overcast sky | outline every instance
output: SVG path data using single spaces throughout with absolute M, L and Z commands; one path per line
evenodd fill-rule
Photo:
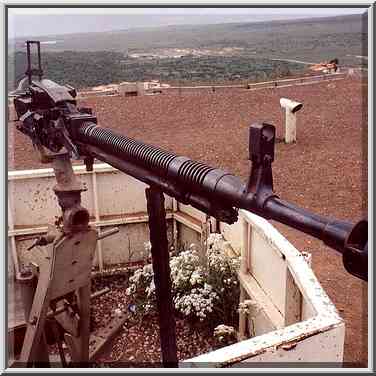
M 320 17 L 364 13 L 366 8 L 164 8 L 89 8 L 85 9 L 71 8 L 54 9 L 44 8 L 9 8 L 8 25 L 9 38 L 28 36 L 35 36 L 52 35 L 83 32 L 94 32 L 129 29 L 140 27 L 191 24 L 204 24 L 228 22 L 246 22 L 310 17 Z

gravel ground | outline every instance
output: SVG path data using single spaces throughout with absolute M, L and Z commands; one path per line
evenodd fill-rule
M 115 337 L 110 348 L 109 348 L 97 359 L 98 363 L 118 367 L 157 367 L 161 365 L 159 330 L 158 315 L 148 315 L 141 321 L 128 311 L 128 298 L 125 292 L 128 276 L 116 276 L 103 278 L 99 277 L 94 280 L 92 291 L 99 290 L 105 287 L 109 287 L 112 291 L 98 298 L 95 305 L 92 306 L 92 328 L 94 332 L 107 324 L 111 318 L 111 313 L 117 308 L 129 313 L 129 318 Z M 188 359 L 198 355 L 212 350 L 216 344 L 208 329 L 200 326 L 200 330 L 189 325 L 187 321 L 177 317 L 176 322 L 176 333 L 178 353 L 178 360 Z
M 95 304 L 91 304 L 90 331 L 96 335 L 100 330 L 109 325 L 115 314 L 115 310 L 119 309 L 126 313 L 128 317 L 125 323 L 96 359 L 92 366 L 106 367 L 139 368 L 163 367 L 161 360 L 161 353 L 159 333 L 159 322 L 157 313 L 147 315 L 141 320 L 128 310 L 130 302 L 125 290 L 128 285 L 128 279 L 131 274 L 125 273 L 104 277 L 98 276 L 92 280 L 92 292 L 108 287 L 111 291 L 95 299 Z M 186 360 L 220 347 L 210 331 L 205 325 L 193 325 L 182 318 L 176 317 L 177 356 L 179 361 Z M 58 355 L 58 348 L 56 344 L 49 346 L 50 354 Z M 69 355 L 67 347 L 63 345 L 65 355 L 69 360 Z
M 280 197 L 320 214 L 355 221 L 367 213 L 367 84 L 360 79 L 348 78 L 343 80 L 282 88 L 249 91 L 242 89 L 217 90 L 213 93 L 198 91 L 176 94 L 166 94 L 142 97 L 102 97 L 81 100 L 81 104 L 92 107 L 101 125 L 115 129 L 126 135 L 228 170 L 246 179 L 249 173 L 248 150 L 248 129 L 250 124 L 256 122 L 268 122 L 276 125 L 278 137 L 282 137 L 283 114 L 279 105 L 279 98 L 285 97 L 304 102 L 304 107 L 298 114 L 297 143 L 288 145 L 278 142 L 273 167 L 275 190 Z M 364 365 L 367 359 L 367 284 L 348 274 L 343 268 L 341 256 L 315 239 L 279 224 L 275 226 L 299 249 L 312 253 L 314 270 L 322 285 L 346 321 L 345 361 Z M 39 163 L 28 139 L 17 132 L 13 133 L 13 124 L 9 123 L 8 144 L 9 168 L 20 169 L 46 167 Z

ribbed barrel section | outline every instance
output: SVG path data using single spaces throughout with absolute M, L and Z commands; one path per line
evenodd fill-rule
M 86 122 L 77 129 L 77 133 L 78 141 L 99 147 L 106 152 L 125 158 L 145 167 L 149 167 L 158 170 L 161 175 L 166 174 L 169 163 L 177 156 L 170 152 L 166 151 L 154 146 L 145 144 L 122 135 L 117 134 L 110 129 L 100 127 L 93 123 Z
M 204 179 L 210 171 L 215 169 L 202 163 L 191 160 L 185 160 L 181 165 L 178 171 L 178 174 L 181 179 L 186 181 L 187 183 L 196 184 L 202 185 Z
M 223 177 L 231 175 L 224 171 L 190 159 L 185 157 L 179 156 L 151 145 L 146 144 L 116 133 L 110 129 L 104 128 L 90 122 L 85 122 L 76 131 L 77 140 L 87 145 L 95 146 L 108 153 L 125 160 L 130 161 L 144 168 L 149 169 L 159 176 L 164 177 L 168 177 L 175 181 L 180 183 L 184 189 L 200 193 L 211 194 L 218 187 L 218 183 Z M 239 191 L 239 186 L 244 187 L 240 181 L 236 181 L 234 187 L 226 187 L 225 195 L 230 197 L 234 195 L 234 191 Z

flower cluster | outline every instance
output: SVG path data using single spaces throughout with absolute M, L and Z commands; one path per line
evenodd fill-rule
M 213 312 L 214 302 L 220 298 L 217 294 L 209 284 L 205 283 L 203 287 L 193 288 L 190 293 L 185 295 L 179 294 L 174 297 L 175 308 L 186 316 L 190 316 L 197 317 L 202 321 L 212 312 Z
M 141 258 L 146 261 L 150 259 L 151 255 L 151 243 L 149 240 L 148 242 L 144 242 L 144 248 L 142 253 L 141 254 Z
M 238 310 L 239 313 L 247 315 L 252 314 L 254 315 L 256 313 L 260 310 L 260 306 L 259 305 L 256 301 L 249 299 L 247 300 L 242 301 L 244 302 L 239 303 Z
M 171 277 L 173 285 L 173 289 L 180 291 L 190 289 L 191 286 L 195 286 L 202 283 L 204 279 L 204 273 L 203 269 L 201 265 L 199 254 L 194 250 L 190 249 L 185 251 L 180 252 L 179 256 L 172 257 L 170 261 Z
M 170 264 L 173 302 L 177 312 L 193 320 L 197 319 L 201 321 L 208 320 L 209 324 L 214 326 L 222 322 L 235 323 L 237 319 L 237 311 L 239 296 L 239 286 L 237 278 L 237 272 L 239 265 L 238 257 L 230 257 L 224 252 L 228 244 L 220 234 L 211 234 L 207 241 L 208 246 L 206 257 L 201 257 L 193 243 L 189 248 L 170 258 Z M 133 276 L 129 278 L 130 285 L 127 289 L 127 294 L 132 296 L 139 312 L 146 313 L 155 307 L 156 301 L 152 265 L 148 264 L 134 272 Z
M 153 273 L 152 266 L 151 264 L 147 264 L 142 268 L 137 269 L 134 273 L 129 279 L 130 285 L 127 289 L 126 291 L 127 295 L 131 295 L 131 294 L 136 292 L 139 288 L 145 288 L 150 284 L 152 279 L 153 279 Z
M 221 342 L 228 342 L 236 338 L 236 331 L 234 327 L 222 324 L 215 327 L 213 335 L 216 338 Z
M 154 276 L 152 266 L 151 264 L 147 264 L 142 268 L 137 269 L 134 273 L 129 279 L 129 286 L 126 290 L 126 294 L 133 297 L 134 303 L 137 307 L 137 311 L 142 315 L 152 310 L 154 306 L 156 298 L 155 291 Z
M 237 279 L 236 273 L 239 268 L 240 264 L 240 260 L 237 256 L 232 258 L 226 255 L 225 250 L 228 245 L 228 242 L 224 240 L 222 234 L 211 234 L 208 238 L 207 242 L 208 248 L 207 250 L 208 268 L 219 275 L 223 275 L 223 282 L 229 285 L 233 283 L 237 284 L 238 280 Z

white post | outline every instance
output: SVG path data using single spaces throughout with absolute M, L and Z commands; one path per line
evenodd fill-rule
M 8 181 L 9 198 L 8 199 L 8 231 L 10 230 L 14 230 L 14 224 L 13 211 L 14 209 L 13 196 L 15 193 L 15 185 L 12 181 Z M 16 240 L 14 235 L 12 235 L 11 238 L 11 252 L 14 265 L 15 277 L 19 279 L 20 271 L 19 261 L 18 257 Z
M 296 114 L 303 106 L 303 104 L 286 98 L 280 98 L 280 104 L 282 108 L 284 108 L 286 113 L 285 118 L 285 143 L 291 143 L 296 142 Z
M 285 115 L 286 113 L 285 120 L 285 143 L 291 143 L 296 142 L 296 116 L 293 112 L 286 108 Z

